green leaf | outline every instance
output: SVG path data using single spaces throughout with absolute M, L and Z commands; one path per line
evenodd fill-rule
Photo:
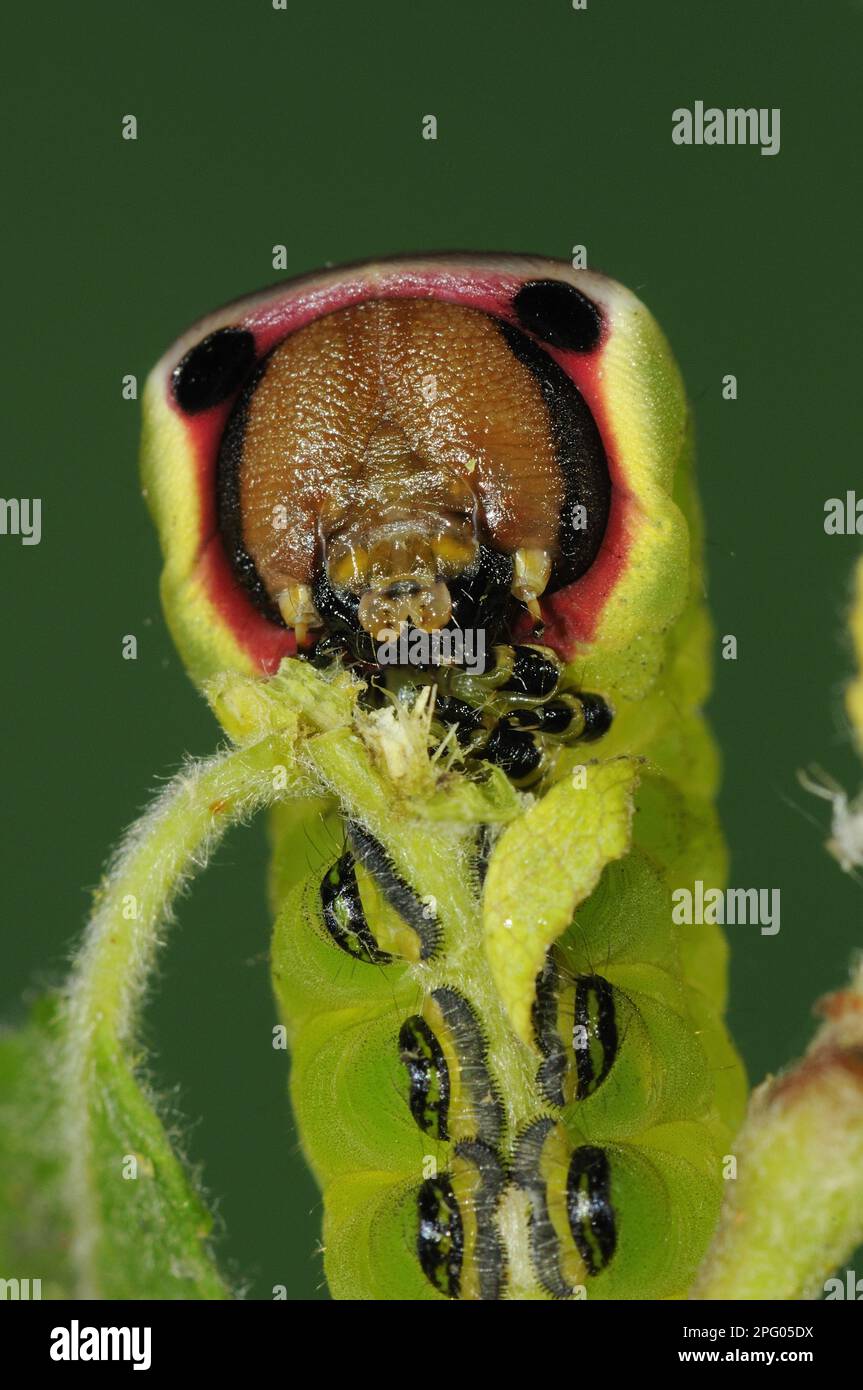
M 8 1280 L 40 1280 L 43 1299 L 71 1296 L 73 1285 L 69 1256 L 69 1222 L 65 1215 L 61 1192 L 62 1161 L 56 1141 L 59 1108 L 51 1060 L 56 1044 L 56 1001 L 46 998 L 35 1007 L 28 1023 L 18 1030 L 4 1032 L 0 1039 L 0 1273 Z
M 100 1032 L 94 1040 L 93 1084 L 90 1091 L 90 1185 L 96 1220 L 93 1257 L 101 1297 L 112 1299 L 217 1299 L 229 1297 L 231 1292 L 218 1270 L 209 1247 L 213 1221 L 190 1173 L 173 1149 L 151 1101 L 134 1076 L 126 1058 L 108 1032 Z
M 104 1033 L 94 1039 L 94 1071 L 89 1096 L 90 1155 L 87 1206 L 92 1215 L 88 1236 L 98 1296 L 111 1299 L 217 1299 L 231 1296 L 208 1248 L 213 1223 L 193 1180 L 174 1151 L 155 1110 L 116 1044 Z M 55 999 L 41 1000 L 25 1028 L 6 1033 L 0 1042 L 0 1267 L 6 1280 L 40 1280 L 42 1299 L 77 1297 L 81 1291 L 72 1239 L 74 1191 L 69 1185 L 68 1145 L 56 1063 L 62 1049 L 62 1016 Z
M 531 1040 L 531 1010 L 536 982 L 548 949 L 572 921 L 576 909 L 594 890 L 606 865 L 627 853 L 630 842 L 633 797 L 641 763 L 622 757 L 588 765 L 584 785 L 569 780 L 558 783 L 503 833 L 492 854 L 483 895 L 485 947 L 494 980 L 518 1036 L 528 1045 Z

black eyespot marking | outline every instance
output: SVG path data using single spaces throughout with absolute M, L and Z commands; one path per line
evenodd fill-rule
M 576 1098 L 581 1099 L 595 1092 L 608 1075 L 617 1055 L 619 1041 L 613 988 L 606 979 L 597 975 L 584 975 L 576 979 L 573 1045 L 577 1077 Z
M 234 328 L 224 328 L 210 334 L 188 352 L 174 370 L 172 378 L 173 394 L 180 408 L 187 414 L 197 414 L 226 400 L 242 383 L 255 363 L 255 341 L 252 332 Z
M 378 947 L 365 915 L 356 878 L 353 855 L 348 850 L 325 875 L 319 888 L 324 925 L 337 946 L 355 959 L 374 964 L 390 963 L 394 957 Z
M 442 927 L 431 907 L 422 901 L 411 886 L 399 875 L 382 845 L 359 822 L 350 821 L 346 829 L 357 860 L 375 881 L 383 896 L 389 904 L 416 933 L 419 939 L 421 959 L 428 959 L 435 954 L 442 936 Z
M 513 307 L 522 326 L 556 348 L 569 351 L 588 352 L 598 345 L 603 324 L 596 305 L 568 282 L 553 280 L 529 281 L 519 289 L 513 300 Z
M 417 1251 L 422 1270 L 433 1285 L 447 1298 L 459 1298 L 464 1247 L 464 1234 L 460 1210 L 449 1176 L 443 1174 L 424 1181 L 419 1190 L 417 1201 L 419 1224 Z
M 567 1181 L 567 1214 L 572 1235 L 590 1273 L 594 1275 L 607 1266 L 615 1251 L 617 1238 L 614 1213 L 611 1203 L 611 1181 L 609 1160 L 604 1150 L 591 1146 L 582 1146 L 574 1150 L 569 1167 Z
M 445 1140 L 449 1137 L 447 1123 L 450 1089 L 449 1071 L 442 1049 L 431 1028 L 421 1016 L 415 1014 L 404 1021 L 399 1036 L 400 1057 L 407 1070 L 410 1085 L 409 1102 L 411 1113 L 420 1129 L 435 1139 Z

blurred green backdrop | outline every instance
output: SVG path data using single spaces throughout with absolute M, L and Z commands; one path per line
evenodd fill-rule
M 853 789 L 859 780 L 840 701 L 851 658 L 842 625 L 858 538 L 824 535 L 823 502 L 863 482 L 859 458 L 860 191 L 852 176 L 862 122 L 859 59 L 863 5 L 800 1 L 591 0 L 581 13 L 567 0 L 492 0 L 272 6 L 271 0 L 130 0 L 72 5 L 50 1 L 5 17 L 7 392 L 2 494 L 44 499 L 41 545 L 0 536 L 4 796 L 2 1010 L 18 1017 L 33 986 L 60 978 L 108 848 L 184 752 L 207 753 L 217 740 L 214 722 L 188 683 L 164 631 L 157 599 L 158 553 L 137 484 L 138 405 L 120 399 L 123 373 L 143 375 L 181 328 L 221 302 L 272 281 L 271 246 L 286 243 L 291 273 L 381 253 L 442 248 L 531 250 L 565 258 L 582 242 L 591 263 L 635 288 L 661 320 L 678 354 L 697 412 L 701 481 L 709 528 L 710 593 L 719 633 L 737 634 L 739 660 L 718 663 L 712 715 L 726 762 L 722 807 L 733 853 L 733 884 L 782 888 L 781 934 L 733 927 L 732 1024 L 755 1079 L 805 1046 L 812 999 L 842 981 L 861 922 L 861 890 L 822 850 L 827 808 L 799 789 L 795 770 L 815 760 Z M 235 834 L 180 911 L 147 1020 L 159 1081 L 191 1119 L 188 1142 L 227 1229 L 222 1249 L 254 1297 L 285 1283 L 290 1298 L 320 1297 L 319 1208 L 285 1103 L 286 1055 L 272 1050 L 262 826 Z M 703 99 L 707 105 L 781 107 L 782 152 L 770 159 L 752 148 L 678 148 L 671 143 L 671 111 Z M 721 400 L 721 376 L 738 375 L 739 400 Z M 438 141 L 420 139 L 421 117 L 438 116 Z M 137 115 L 138 142 L 120 139 L 121 118 Z M 138 636 L 138 661 L 121 659 L 122 637 Z

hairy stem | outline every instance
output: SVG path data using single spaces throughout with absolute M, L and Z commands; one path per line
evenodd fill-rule
M 94 1263 L 100 1225 L 93 1159 L 93 1128 L 98 1096 L 97 1059 L 107 1045 L 128 1054 L 134 1041 L 139 1008 L 159 941 L 160 928 L 170 918 L 172 903 L 179 891 L 205 863 L 228 827 L 283 797 L 309 794 L 313 789 L 308 777 L 295 769 L 290 734 L 283 731 L 186 767 L 128 832 L 95 896 L 94 910 L 65 995 L 58 1074 L 62 1104 L 60 1139 L 68 1162 L 67 1203 L 73 1225 L 72 1252 L 82 1298 L 98 1296 L 99 1282 Z

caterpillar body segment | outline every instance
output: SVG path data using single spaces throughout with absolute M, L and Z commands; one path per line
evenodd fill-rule
M 329 1283 L 342 1296 L 405 1297 L 376 1270 L 374 1283 L 363 1287 L 351 1258 L 357 1216 L 349 1211 L 349 1187 L 376 1178 L 380 1224 L 395 1223 L 398 1238 L 419 1250 L 420 1216 L 430 1201 L 429 1179 L 449 1173 L 458 1143 L 486 1143 L 503 1174 L 493 1220 L 507 1268 L 496 1297 L 679 1297 L 712 1229 L 722 1191 L 721 1162 L 741 1101 L 740 1085 L 723 1100 L 717 1078 L 740 1071 L 719 1017 L 700 993 L 685 983 L 660 873 L 654 861 L 636 846 L 626 858 L 608 866 L 602 894 L 588 901 L 549 954 L 537 987 L 537 1000 L 556 991 L 554 1020 L 530 1047 L 510 1035 L 507 1043 L 519 1058 L 520 1094 L 513 1095 L 511 1066 L 496 1068 L 495 1047 L 482 1026 L 488 976 L 474 994 L 456 968 L 448 971 L 446 938 L 439 960 L 379 964 L 349 956 L 325 929 L 316 880 L 305 877 L 284 902 L 274 937 L 274 978 L 284 1017 L 292 1023 L 295 1107 L 309 1158 L 323 1186 L 325 1211 L 325 1265 L 344 1270 L 345 1284 Z M 529 1243 L 536 1222 L 536 1182 L 555 1176 L 559 1211 L 566 1213 L 569 1154 L 579 1147 L 601 1150 L 609 1160 L 606 1203 L 617 1217 L 614 1253 L 604 1265 L 582 1262 L 568 1292 L 547 1277 L 546 1263 Z M 530 1180 L 525 1174 L 525 1136 L 542 1120 L 558 1139 Z M 558 1096 L 543 1082 L 551 1026 L 563 1060 Z M 428 1282 L 419 1296 L 462 1296 L 480 1284 Z M 675 1255 L 651 1263 L 646 1252 L 649 1233 L 660 1229 Z M 638 1240 L 637 1276 L 626 1282 L 631 1237 Z M 476 1188 L 463 1178 L 452 1201 L 472 1201 Z M 332 842 L 322 845 L 321 878 L 334 855 Z M 579 1245 L 570 1231 L 569 1269 L 577 1265 Z M 578 989 L 583 1033 L 573 1045 Z M 340 1195 L 333 1208 L 327 1202 L 331 1187 Z M 614 1029 L 609 1026 L 609 1000 L 613 1001 Z M 490 1213 L 487 1188 L 481 1212 Z M 323 1010 L 325 996 L 338 1006 Z

